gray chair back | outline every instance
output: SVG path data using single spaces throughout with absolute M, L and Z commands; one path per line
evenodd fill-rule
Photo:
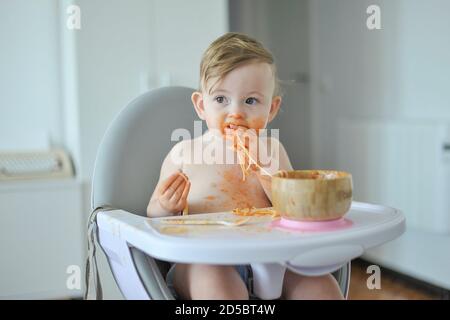
M 191 95 L 195 89 L 181 87 L 166 87 L 153 90 L 141 95 L 132 101 L 117 115 L 108 128 L 100 145 L 95 163 L 92 185 L 91 205 L 93 209 L 104 207 L 120 209 L 136 214 L 145 216 L 147 204 L 159 178 L 160 169 L 164 158 L 177 141 L 171 141 L 171 136 L 174 129 L 184 128 L 193 133 L 194 121 L 198 119 L 191 101 Z

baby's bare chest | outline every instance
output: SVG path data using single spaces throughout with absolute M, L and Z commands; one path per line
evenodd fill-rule
M 231 210 L 235 208 L 262 207 L 267 207 L 271 205 L 256 175 L 252 174 L 243 181 L 242 176 L 242 172 L 239 165 L 185 165 L 183 168 L 184 173 L 188 176 L 191 182 L 191 187 L 188 198 L 189 213 L 200 213 L 217 212 Z

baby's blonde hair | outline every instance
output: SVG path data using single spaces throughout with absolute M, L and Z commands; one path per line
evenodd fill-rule
M 244 34 L 231 32 L 223 35 L 212 42 L 203 55 L 200 66 L 200 90 L 210 92 L 214 85 L 230 72 L 239 66 L 252 62 L 259 62 L 268 63 L 272 68 L 275 84 L 273 96 L 281 95 L 280 86 L 276 68 L 272 54 L 259 42 Z M 207 83 L 212 77 L 218 80 L 207 89 Z

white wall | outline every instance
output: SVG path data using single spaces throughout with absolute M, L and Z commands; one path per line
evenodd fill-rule
M 0 149 L 19 149 L 43 146 L 50 142 L 58 145 L 62 143 L 61 109 L 59 83 L 59 49 L 57 23 L 57 2 L 50 0 L 35 1 L 19 0 L 1 0 L 0 5 Z
M 79 120 L 78 131 L 80 147 L 80 176 L 84 181 L 89 180 L 92 174 L 96 151 L 107 126 L 117 112 L 129 101 L 140 93 L 140 81 L 141 73 L 154 72 L 155 54 L 151 47 L 151 42 L 154 37 L 154 29 L 152 25 L 152 2 L 135 0 L 131 6 L 128 2 L 116 0 L 107 2 L 103 1 L 76 1 L 81 10 L 81 30 L 71 32 L 76 32 L 75 45 L 77 73 L 78 105 Z
M 398 49 L 399 101 L 402 114 L 412 118 L 442 119 L 450 123 L 450 94 L 449 90 L 450 84 L 450 43 L 449 39 L 450 29 L 450 21 L 449 17 L 450 7 L 450 2 L 446 0 L 436 0 L 424 2 L 419 0 L 403 0 L 398 2 Z
M 448 39 L 450 24 L 448 17 L 450 2 L 443 0 L 427 1 L 426 4 L 419 0 L 374 1 L 366 0 L 352 0 L 332 1 L 320 0 L 311 2 L 311 15 L 312 19 L 311 32 L 312 45 L 311 58 L 313 62 L 313 130 L 314 164 L 323 167 L 333 167 L 336 163 L 336 145 L 335 141 L 336 121 L 339 117 L 358 117 L 410 119 L 429 119 L 441 121 L 450 121 L 450 94 L 448 90 L 450 69 L 450 43 Z M 372 4 L 378 4 L 381 9 L 382 29 L 370 31 L 366 26 L 366 8 Z
M 156 74 L 152 77 L 157 80 L 153 85 L 164 84 L 168 81 L 174 84 L 198 88 L 201 56 L 209 44 L 219 36 L 228 31 L 228 9 L 226 0 L 213 1 L 203 0 L 190 1 L 172 0 L 155 0 L 153 10 L 155 45 L 151 47 L 155 52 L 156 58 L 155 62 Z

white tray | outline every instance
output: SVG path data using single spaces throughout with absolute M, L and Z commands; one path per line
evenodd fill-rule
M 240 264 L 254 262 L 281 262 L 290 261 L 296 265 L 315 266 L 318 259 L 324 265 L 324 260 L 347 261 L 361 255 L 365 250 L 385 243 L 401 235 L 405 229 L 405 218 L 399 210 L 382 206 L 357 202 L 353 202 L 350 210 L 345 217 L 353 222 L 353 226 L 347 229 L 324 232 L 302 232 L 283 230 L 279 228 L 270 228 L 271 219 L 267 217 L 255 217 L 248 223 L 242 226 L 235 227 L 219 226 L 175 226 L 161 225 L 158 218 L 151 219 L 130 214 L 120 210 L 105 212 L 98 215 L 99 228 L 110 231 L 116 235 L 122 235 L 129 244 L 138 248 L 159 259 L 176 262 L 231 264 Z M 223 212 L 195 215 L 195 218 L 212 219 L 234 216 L 231 212 Z M 329 257 L 320 258 L 321 254 Z
M 161 223 L 161 218 L 148 218 L 139 216 L 120 210 L 100 212 L 97 216 L 97 221 L 100 232 L 100 240 L 103 248 L 113 262 L 113 268 L 117 270 L 125 270 L 127 265 L 132 265 L 127 247 L 135 247 L 155 258 L 167 261 L 187 263 L 222 264 L 251 264 L 254 279 L 253 286 L 255 294 L 262 299 L 274 299 L 280 296 L 283 276 L 286 268 L 300 274 L 309 275 L 319 275 L 334 272 L 353 259 L 362 255 L 365 250 L 390 241 L 401 235 L 405 229 L 405 218 L 401 212 L 393 208 L 353 201 L 350 211 L 344 216 L 354 224 L 346 229 L 323 232 L 301 232 L 269 227 L 273 218 L 265 217 L 255 217 L 248 223 L 239 227 L 216 226 L 170 226 Z M 210 220 L 237 217 L 230 212 L 190 215 L 186 218 L 206 219 Z

